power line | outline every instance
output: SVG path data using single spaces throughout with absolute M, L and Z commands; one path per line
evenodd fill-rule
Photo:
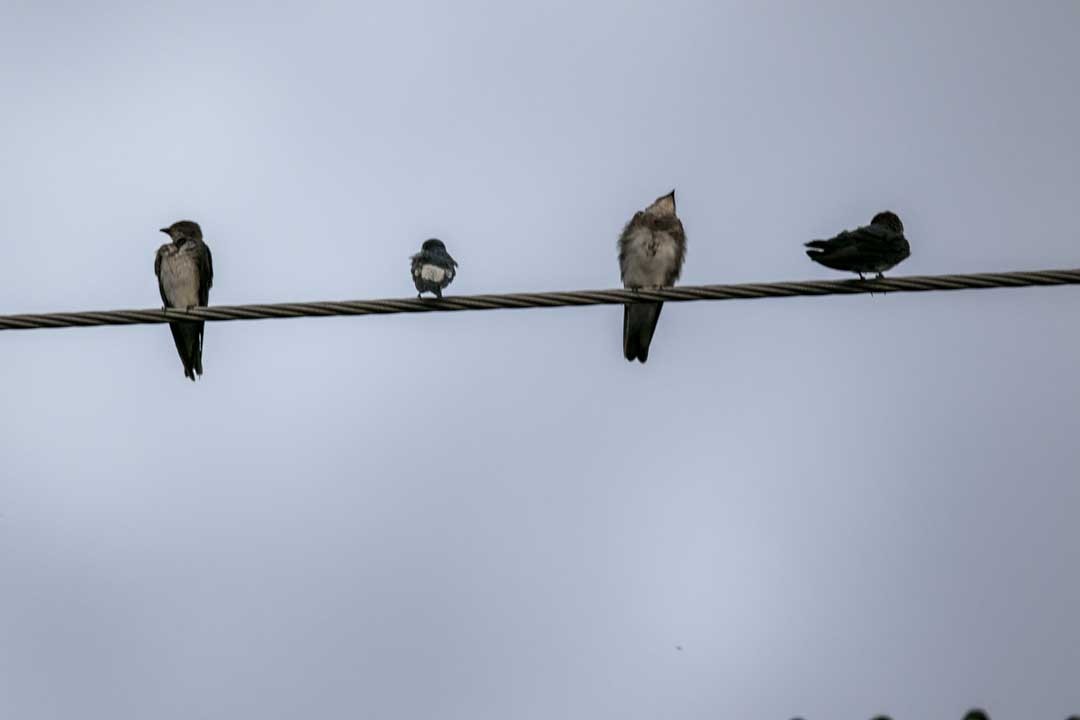
M 1080 284 L 1080 268 L 1026 272 L 987 273 L 897 277 L 871 280 L 849 280 L 782 282 L 691 286 L 635 291 L 620 289 L 555 292 L 449 296 L 439 300 L 413 298 L 197 307 L 189 311 L 149 309 L 10 315 L 0 317 L 0 330 L 37 329 L 115 325 L 159 324 L 188 320 L 220 321 L 436 312 L 626 304 L 630 302 L 656 300 L 679 302 L 902 292 L 914 292 L 1066 285 Z

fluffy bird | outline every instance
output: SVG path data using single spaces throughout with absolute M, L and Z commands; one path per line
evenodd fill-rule
M 201 228 L 194 221 L 182 220 L 160 230 L 169 236 L 171 241 L 161 246 L 156 253 L 154 269 L 158 280 L 160 294 L 165 307 L 188 310 L 194 307 L 207 305 L 213 281 L 213 266 L 210 248 L 203 242 Z M 204 321 L 170 323 L 170 329 L 187 378 L 194 380 L 203 374 L 202 359 Z
M 686 238 L 683 226 L 676 214 L 675 190 L 657 199 L 643 211 L 638 211 L 626 225 L 618 241 L 620 271 L 624 287 L 633 290 L 672 287 L 680 276 L 686 253 Z M 637 360 L 642 363 L 647 362 L 650 346 L 662 308 L 663 302 L 637 302 L 624 305 L 623 341 L 624 355 L 628 361 Z
M 448 253 L 444 243 L 440 240 L 432 238 L 423 242 L 420 252 L 411 256 L 411 272 L 416 290 L 419 298 L 423 292 L 432 292 L 437 298 L 442 299 L 442 291 L 455 279 L 457 263 Z
M 850 231 L 846 230 L 828 240 L 814 240 L 804 244 L 808 249 L 805 253 L 814 261 L 832 269 L 854 272 L 863 280 L 865 273 L 876 273 L 876 277 L 883 278 L 883 272 L 892 268 L 910 256 L 910 245 L 904 234 L 903 224 L 898 216 L 890 211 L 883 211 L 874 216 L 870 224 Z

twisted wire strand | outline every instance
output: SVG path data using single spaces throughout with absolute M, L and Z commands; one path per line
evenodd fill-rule
M 451 296 L 439 300 L 410 298 L 198 307 L 187 310 L 142 309 L 12 315 L 0 316 L 0 330 L 37 329 L 118 325 L 159 324 L 186 320 L 223 321 L 359 315 L 380 315 L 405 313 L 616 305 L 637 301 L 662 300 L 668 302 L 681 302 L 878 293 L 938 291 L 1080 284 L 1080 268 L 1042 271 L 912 276 L 867 280 L 829 280 L 689 286 L 635 291 L 620 289 Z

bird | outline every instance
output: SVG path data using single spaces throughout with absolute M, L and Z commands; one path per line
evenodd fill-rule
M 437 298 L 442 299 L 442 292 L 454 279 L 456 275 L 457 262 L 450 256 L 444 243 L 440 239 L 431 238 L 423 242 L 420 252 L 411 256 L 411 272 L 418 298 L 425 292 L 432 292 Z
M 686 236 L 682 223 L 676 214 L 675 191 L 658 198 L 644 210 L 636 212 L 624 228 L 618 241 L 620 273 L 624 288 L 633 290 L 671 287 L 678 280 L 684 263 L 686 251 Z M 663 302 L 635 302 L 624 305 L 623 346 L 625 360 L 645 363 L 648 358 L 650 346 L 662 308 Z
M 828 240 L 815 240 L 805 243 L 806 253 L 811 260 L 832 269 L 854 272 L 863 280 L 865 273 L 876 273 L 877 278 L 883 278 L 883 272 L 892 268 L 910 256 L 910 245 L 904 234 L 904 228 L 900 219 L 894 212 L 886 210 L 875 215 L 869 225 L 852 230 L 845 230 Z
M 171 241 L 164 244 L 157 250 L 154 267 L 164 308 L 189 310 L 194 307 L 207 305 L 213 281 L 213 267 L 211 249 L 204 243 L 200 226 L 194 221 L 182 220 L 159 230 L 169 236 Z M 187 378 L 193 381 L 203 374 L 202 357 L 204 330 L 204 321 L 170 322 L 170 329 Z

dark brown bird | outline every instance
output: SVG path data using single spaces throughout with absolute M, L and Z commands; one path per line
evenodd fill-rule
M 433 238 L 424 241 L 420 252 L 411 256 L 411 272 L 419 298 L 423 292 L 432 292 L 438 299 L 442 299 L 442 292 L 454 279 L 456 275 L 457 262 L 449 255 L 445 245 L 441 240 Z
M 620 271 L 624 287 L 628 289 L 653 289 L 673 286 L 680 276 L 686 253 L 686 235 L 682 224 L 676 214 L 675 190 L 657 199 L 643 211 L 638 211 L 625 227 L 618 241 Z M 637 360 L 642 363 L 647 362 L 650 346 L 662 308 L 663 302 L 640 302 L 624 305 L 624 355 L 628 361 Z
M 810 259 L 832 269 L 855 272 L 864 280 L 864 273 L 875 273 L 879 279 L 884 271 L 889 270 L 910 256 L 910 245 L 904 234 L 903 224 L 898 216 L 890 211 L 883 211 L 874 216 L 870 224 L 850 231 L 846 230 L 828 240 L 815 240 L 805 243 Z
M 171 238 L 171 242 L 162 245 L 156 253 L 154 269 L 159 283 L 159 291 L 165 307 L 188 310 L 194 307 L 207 305 L 213 278 L 212 254 L 208 246 L 203 242 L 201 228 L 194 221 L 182 220 L 160 230 Z M 170 329 L 187 378 L 194 380 L 203 374 L 202 359 L 204 321 L 170 322 Z

